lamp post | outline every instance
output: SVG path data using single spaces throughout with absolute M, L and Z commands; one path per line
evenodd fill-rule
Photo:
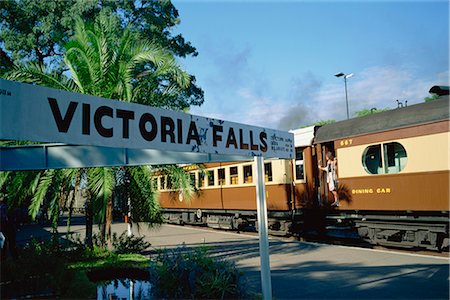
M 346 105 L 347 119 L 349 119 L 349 111 L 348 100 L 347 83 L 347 78 L 349 78 L 353 76 L 355 74 L 351 73 L 349 74 L 345 74 L 341 72 L 334 75 L 337 77 L 342 77 L 343 75 L 345 85 L 345 89 Z

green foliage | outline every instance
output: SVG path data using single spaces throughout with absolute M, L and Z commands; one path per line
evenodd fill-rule
M 354 112 L 354 115 L 358 117 L 360 117 L 368 115 L 382 112 L 390 110 L 388 108 L 382 109 L 378 109 L 374 108 L 372 109 L 363 109 L 359 111 Z
M 180 110 L 185 110 L 191 105 L 200 105 L 203 101 L 203 91 L 195 85 L 195 78 L 182 70 L 175 61 L 175 56 L 197 55 L 196 51 L 181 35 L 173 36 L 170 30 L 179 22 L 177 9 L 168 1 L 135 1 L 131 0 L 117 1 L 75 0 L 69 3 L 62 1 L 16 0 L 2 2 L 0 8 L 2 30 L 0 36 L 3 42 L 0 46 L 1 54 L 6 56 L 0 72 L 7 79 L 47 86 L 68 91 Z M 115 178 L 117 169 L 95 168 L 83 170 L 76 170 L 69 174 L 65 171 L 23 172 L 8 172 L 0 175 L 0 190 L 9 196 L 7 201 L 17 206 L 31 200 L 30 213 L 34 218 L 42 207 L 50 213 L 51 220 L 55 225 L 59 214 L 60 202 L 66 198 L 73 182 L 82 174 L 87 174 L 89 189 L 86 223 L 91 224 L 91 212 L 97 216 L 97 220 L 102 226 L 103 239 L 109 236 L 112 206 L 111 196 L 117 185 Z M 133 200 L 132 211 L 133 221 L 162 222 L 156 190 L 149 176 L 151 169 L 144 167 L 127 168 L 130 180 L 130 196 Z M 86 241 L 90 245 L 91 230 L 86 230 Z M 11 71 L 12 61 L 16 66 Z M 186 198 L 191 191 L 185 191 Z
M 151 278 L 153 282 L 152 290 L 155 297 L 169 299 L 229 299 L 248 298 L 252 296 L 246 288 L 242 273 L 238 271 L 233 263 L 213 257 L 203 248 L 192 251 L 182 248 L 158 252 L 153 260 L 137 252 L 150 246 L 140 238 L 133 237 L 129 238 L 123 234 L 115 239 L 115 251 L 109 251 L 96 246 L 92 249 L 86 248 L 77 235 L 69 241 L 64 242 L 56 236 L 47 241 L 33 240 L 21 251 L 18 260 L 8 260 L 2 264 L 2 287 L 8 281 L 8 290 L 12 291 L 11 298 L 19 298 L 29 295 L 37 295 L 46 292 L 50 298 L 58 297 L 69 298 L 89 298 L 95 295 L 95 284 L 89 281 L 85 272 L 99 269 L 110 270 L 125 268 L 147 269 L 150 265 Z
M 34 220 L 40 211 L 48 211 L 52 225 L 56 225 L 57 218 L 59 214 L 60 205 L 59 200 L 65 198 L 70 191 L 71 180 L 77 169 L 62 169 L 58 170 L 49 170 L 40 172 L 36 171 L 0 172 L 0 193 L 7 195 L 6 199 L 10 209 L 13 209 L 27 204 L 29 208 L 29 214 Z
M 98 167 L 100 168 L 94 168 L 88 169 L 87 173 L 87 177 L 88 187 L 91 193 L 95 200 L 94 203 L 94 210 L 97 220 L 100 224 L 104 223 L 106 219 L 106 208 L 108 200 L 112 197 L 113 191 L 115 187 L 115 170 L 112 168 Z
M 131 215 L 131 220 L 134 222 L 146 222 L 152 224 L 158 224 L 162 223 L 162 216 L 159 205 L 157 187 L 152 179 L 153 179 L 153 169 L 149 166 L 136 166 L 134 167 L 125 167 L 126 175 L 129 180 L 129 186 L 127 187 L 132 200 Z
M 116 31 L 118 19 L 112 16 L 101 15 L 93 24 L 85 24 L 79 19 L 75 22 L 74 35 L 65 46 L 64 62 L 70 72 L 70 76 L 47 71 L 42 65 L 31 64 L 26 66 L 18 66 L 15 70 L 8 73 L 6 78 L 26 82 L 35 83 L 74 92 L 79 92 L 109 98 L 113 98 L 126 101 L 139 101 L 135 96 L 142 92 L 136 78 L 152 77 L 154 79 L 162 76 L 168 84 L 164 87 L 155 86 L 158 92 L 169 95 L 176 94 L 181 90 L 189 85 L 189 76 L 177 66 L 173 57 L 169 52 L 142 39 L 130 26 Z M 35 216 L 46 198 L 50 204 L 52 220 L 56 222 L 59 195 L 54 187 L 74 182 L 81 172 L 87 174 L 89 191 L 89 198 L 92 202 L 93 211 L 97 221 L 102 227 L 104 238 L 109 238 L 109 222 L 111 218 L 108 214 L 112 212 L 112 194 L 117 185 L 115 177 L 118 168 L 93 168 L 72 172 L 69 178 L 59 171 L 47 171 L 40 173 L 31 178 L 38 187 L 26 195 L 33 195 L 30 213 Z M 128 168 L 133 192 L 133 220 L 144 220 L 150 222 L 161 222 L 161 217 L 155 189 L 149 179 L 150 169 L 145 167 Z M 143 64 L 152 67 L 144 72 L 139 71 Z
M 433 101 L 439 99 L 440 97 L 440 96 L 436 94 L 431 94 L 433 95 L 424 98 L 424 101 L 427 102 Z
M 148 266 L 150 260 L 143 255 L 139 254 L 115 254 L 111 252 L 106 253 L 101 251 L 96 253 L 94 256 L 95 251 L 90 253 L 92 255 L 90 259 L 80 260 L 71 262 L 66 266 L 70 269 L 79 270 L 85 270 L 109 268 L 120 268 L 124 267 L 131 268 L 144 268 Z M 86 258 L 88 255 L 86 253 Z
M 117 28 L 130 25 L 144 35 L 151 37 L 152 42 L 156 42 L 165 48 L 169 49 L 179 56 L 197 55 L 196 50 L 179 35 L 173 37 L 171 32 L 172 28 L 179 24 L 178 11 L 169 1 L 158 1 L 150 0 L 136 1 L 132 0 L 114 1 L 80 0 L 60 1 L 15 0 L 2 2 L 1 11 L 3 29 L 0 36 L 5 42 L 5 48 L 12 52 L 14 58 L 31 60 L 37 58 L 47 58 L 52 55 L 60 54 L 62 46 L 72 33 L 73 24 L 76 17 L 87 21 L 100 14 L 112 14 L 118 19 Z
M 320 121 L 319 121 L 313 124 L 313 125 L 317 126 L 321 126 L 334 123 L 337 121 L 333 120 L 322 120 Z
M 77 236 L 70 241 L 63 241 L 55 235 L 49 240 L 42 240 L 32 239 L 19 253 L 17 260 L 9 259 L 1 264 L 2 270 L 1 282 L 3 288 L 7 289 L 7 298 L 21 298 L 30 295 L 41 295 L 45 294 L 47 298 L 54 298 L 59 297 L 75 299 L 81 299 L 92 298 L 96 293 L 96 284 L 89 281 L 86 275 L 86 270 L 120 268 L 148 268 L 149 258 L 133 252 L 144 244 L 137 239 L 132 237 L 130 245 L 121 245 L 121 250 L 128 253 L 122 254 L 111 252 L 99 247 L 87 248 Z
M 58 292 L 60 288 L 64 286 L 64 281 L 68 279 L 65 273 L 64 260 L 61 254 L 62 250 L 56 237 L 48 241 L 34 240 L 27 244 L 21 252 L 18 259 L 2 262 L 2 282 L 11 282 L 7 287 L 8 292 L 15 293 L 7 298 L 21 298 L 19 296 L 25 294 L 42 293 L 42 291 L 51 291 Z
M 167 182 L 169 188 L 176 192 L 171 194 L 179 200 L 180 199 L 188 201 L 192 199 L 196 191 L 195 183 L 191 179 L 190 173 L 178 166 L 174 165 L 168 165 L 161 169 L 162 173 L 168 175 L 168 184 Z
M 129 236 L 128 237 L 127 232 L 123 232 L 119 237 L 114 233 L 112 238 L 113 252 L 118 254 L 131 253 L 140 253 L 148 248 L 152 245 L 150 243 L 145 241 L 143 236 L 139 237 L 133 235 Z
M 90 281 L 85 271 L 81 270 L 82 271 L 66 272 L 71 275 L 68 280 L 65 284 L 65 288 L 61 290 L 61 298 L 68 299 L 95 299 L 97 292 L 97 283 Z
M 215 258 L 208 254 L 205 248 L 197 249 L 190 251 L 185 248 L 178 248 L 178 249 L 159 251 L 151 265 L 151 279 L 155 281 L 152 290 L 156 298 L 173 299 L 210 299 L 247 298 L 249 295 L 245 288 L 242 275 L 236 268 L 233 263 Z
M 73 35 L 76 21 L 90 22 L 99 16 L 108 16 L 110 21 L 110 33 L 118 33 L 127 28 L 135 35 L 139 36 L 138 40 L 145 40 L 160 49 L 165 49 L 173 55 L 179 57 L 194 56 L 198 54 L 195 48 L 180 35 L 174 35 L 172 31 L 179 23 L 178 12 L 170 1 L 148 0 L 137 1 L 133 0 L 113 1 L 79 0 L 61 1 L 21 0 L 0 1 L 1 29 L 0 38 L 3 42 L 0 46 L 0 75 L 12 68 L 13 64 L 34 64 L 53 73 L 55 78 L 59 76 L 69 67 L 62 62 L 66 51 L 65 46 Z M 189 85 L 179 93 L 161 93 L 158 87 L 163 87 L 172 77 L 160 73 L 161 76 L 145 76 L 135 79 L 133 85 L 140 86 L 142 91 L 150 97 L 137 95 L 136 103 L 148 99 L 148 104 L 182 110 L 192 105 L 201 105 L 204 100 L 203 91 L 195 85 L 195 77 L 190 76 Z M 139 73 L 155 72 L 155 65 L 142 63 L 139 67 Z M 97 45 L 106 46 L 101 43 Z

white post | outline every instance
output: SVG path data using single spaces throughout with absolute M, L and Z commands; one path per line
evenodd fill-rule
M 134 283 L 133 279 L 130 279 L 129 297 L 130 297 L 129 300 L 134 300 Z
M 128 192 L 128 198 L 127 200 L 128 208 L 127 217 L 128 215 L 127 222 L 128 220 L 127 229 L 127 235 L 129 238 L 132 234 L 131 214 L 131 201 L 129 193 L 129 190 Z
M 261 275 L 262 292 L 264 300 L 268 300 L 272 299 L 271 277 L 270 270 L 269 245 L 268 236 L 268 229 L 267 212 L 264 169 L 264 161 L 263 157 L 255 156 L 254 159 L 256 166 L 256 179 L 257 209 L 258 223 L 259 241 L 260 253 Z

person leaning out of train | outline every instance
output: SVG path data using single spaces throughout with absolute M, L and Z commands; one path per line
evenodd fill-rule
M 326 154 L 326 158 L 327 162 L 325 167 L 321 167 L 321 160 L 319 160 L 319 163 L 318 168 L 326 173 L 327 182 L 329 190 L 333 195 L 334 197 L 334 201 L 331 206 L 339 206 L 339 201 L 337 189 L 338 189 L 338 184 L 336 168 L 337 164 L 337 160 L 334 156 L 330 150 Z

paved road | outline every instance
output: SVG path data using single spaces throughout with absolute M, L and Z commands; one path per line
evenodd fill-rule
M 270 239 L 270 246 L 273 296 L 277 299 L 440 299 L 449 299 L 449 259 L 445 258 L 369 249 L 363 249 L 341 246 Z M 169 225 L 164 225 L 158 228 L 150 229 L 142 225 L 139 232 L 135 226 L 132 230 L 137 234 L 144 235 L 154 249 L 177 247 L 183 245 L 190 247 L 205 245 L 217 255 L 234 261 L 245 273 L 253 289 L 260 290 L 259 256 L 257 236 L 219 231 Z M 31 234 L 45 236 L 50 228 L 36 228 L 23 228 L 18 236 L 23 242 Z M 113 229 L 117 232 L 122 232 L 127 229 L 125 224 L 114 224 Z M 71 230 L 83 234 L 85 226 L 75 225 Z M 60 231 L 64 232 L 63 226 Z

